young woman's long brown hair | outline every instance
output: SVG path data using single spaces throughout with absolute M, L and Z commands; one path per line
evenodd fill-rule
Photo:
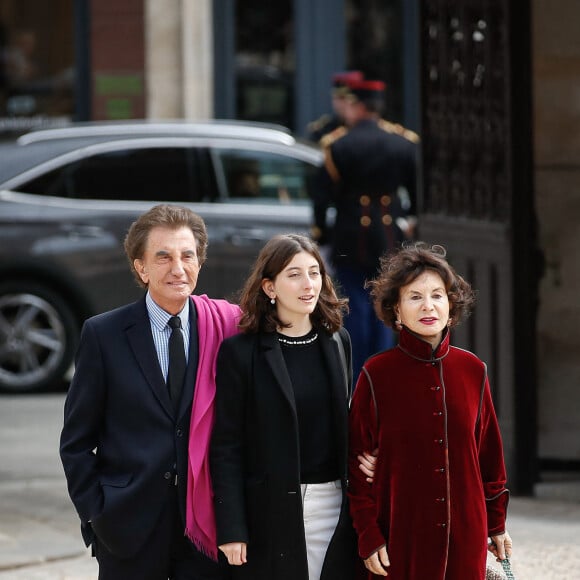
M 347 299 L 338 297 L 331 279 L 325 268 L 324 262 L 315 243 L 305 236 L 297 234 L 282 234 L 274 237 L 268 241 L 260 253 L 241 292 L 240 305 L 243 313 L 239 325 L 242 332 L 251 333 L 261 331 L 272 332 L 279 328 L 288 328 L 290 324 L 278 318 L 276 306 L 271 304 L 270 299 L 261 288 L 263 280 L 273 280 L 290 262 L 295 255 L 304 251 L 313 256 L 319 265 L 322 282 L 321 290 L 316 307 L 310 316 L 313 326 L 325 329 L 332 334 L 342 326 L 343 315 L 347 310 Z

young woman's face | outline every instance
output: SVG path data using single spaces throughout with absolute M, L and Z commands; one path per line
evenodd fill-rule
M 265 280 L 262 286 L 266 294 L 271 298 L 275 298 L 278 317 L 282 321 L 292 323 L 310 315 L 315 309 L 322 286 L 322 277 L 319 264 L 315 257 L 304 250 L 294 256 L 284 269 L 272 280 Z
M 449 302 L 444 283 L 440 275 L 433 271 L 427 270 L 413 281 L 400 289 L 399 298 L 396 309 L 396 313 L 402 324 L 431 344 L 434 349 L 441 342 L 442 333 L 448 323 L 449 317 Z

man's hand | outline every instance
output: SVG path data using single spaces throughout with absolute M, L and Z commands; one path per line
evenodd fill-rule
M 505 533 L 495 536 L 491 536 L 491 541 L 488 545 L 488 550 L 495 556 L 497 561 L 503 560 L 507 558 L 511 558 L 512 552 L 512 540 L 507 530 Z
M 386 568 L 390 566 L 390 562 L 388 556 L 386 546 L 382 546 L 382 547 L 366 559 L 364 561 L 365 567 L 375 575 L 384 576 L 388 575 Z
M 226 556 L 229 564 L 237 566 L 247 563 L 246 552 L 247 548 L 247 544 L 243 542 L 234 542 L 232 543 L 227 543 L 219 546 L 219 548 Z
M 371 452 L 367 452 L 365 451 L 362 455 L 358 455 L 357 458 L 359 461 L 359 468 L 366 476 L 366 482 L 373 483 L 374 479 L 374 475 L 376 467 L 376 462 L 378 454 L 378 449 L 376 449 Z

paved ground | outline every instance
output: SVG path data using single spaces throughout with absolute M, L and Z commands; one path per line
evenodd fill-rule
M 96 564 L 84 548 L 80 536 L 77 517 L 68 498 L 56 451 L 63 396 L 54 394 L 33 400 L 32 410 L 23 415 L 23 407 L 27 401 L 3 397 L 0 400 L 0 580 L 97 580 Z M 514 543 L 513 569 L 518 580 L 580 580 L 580 481 L 573 481 L 568 484 L 545 484 L 538 489 L 539 498 L 511 498 L 508 524 Z
M 96 580 L 96 566 L 82 545 L 75 516 L 69 502 L 61 479 L 39 481 L 0 483 L 0 580 Z M 509 526 L 516 550 L 511 563 L 517 580 L 580 580 L 580 503 L 521 498 L 513 498 L 511 503 Z

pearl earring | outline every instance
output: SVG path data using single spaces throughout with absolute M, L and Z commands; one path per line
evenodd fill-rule
M 275 305 L 276 302 L 275 297 L 272 297 L 270 300 L 271 304 L 274 305 Z

